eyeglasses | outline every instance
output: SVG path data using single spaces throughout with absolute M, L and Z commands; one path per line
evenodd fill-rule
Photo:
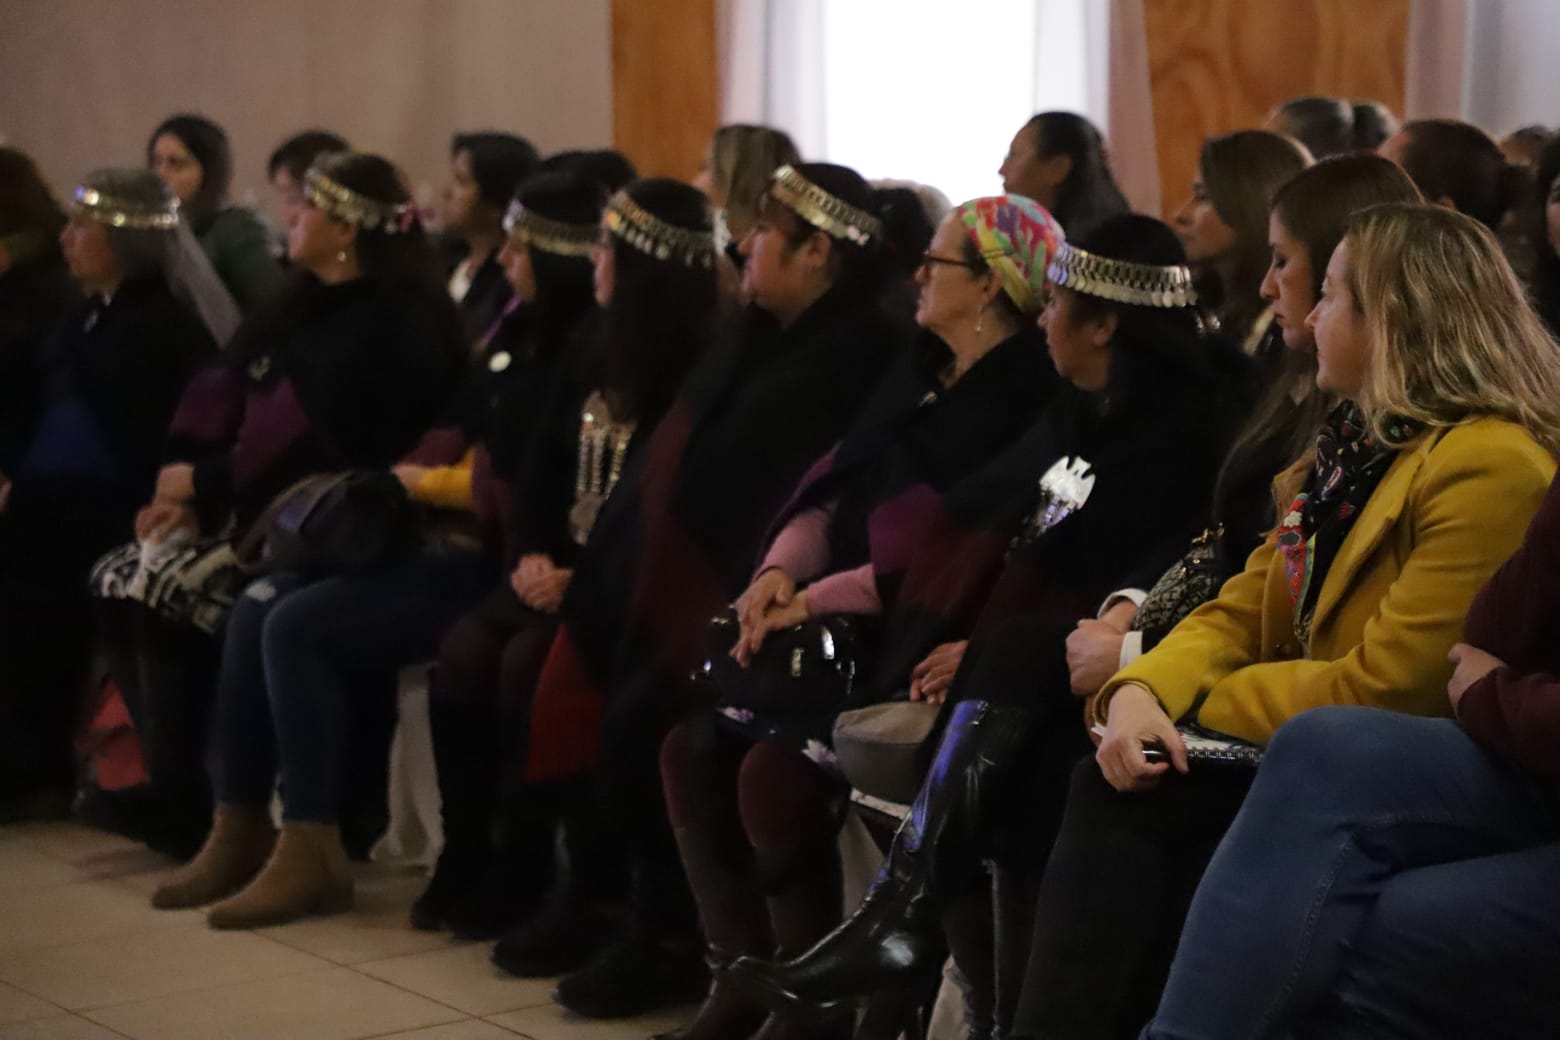
M 962 267 L 973 270 L 977 269 L 978 265 L 972 262 L 961 259 L 939 256 L 928 251 L 923 253 L 920 258 L 921 266 L 945 265 Z

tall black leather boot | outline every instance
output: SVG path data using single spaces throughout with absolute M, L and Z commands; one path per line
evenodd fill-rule
M 768 952 L 771 948 L 769 920 L 763 895 L 757 884 L 753 864 L 702 826 L 674 828 L 686 877 L 691 887 L 707 949 L 706 960 L 711 972 L 711 986 L 693 1022 L 680 1030 L 656 1035 L 655 1040 L 727 1040 L 734 1037 L 748 1038 L 764 1021 L 766 1010 L 732 988 L 724 979 L 724 971 L 738 956 Z
M 766 895 L 775 959 L 785 960 L 802 953 L 840 924 L 843 878 L 837 838 L 833 836 L 805 850 L 782 853 L 773 850 L 755 849 L 755 856 Z M 851 1008 L 842 1008 L 831 1016 L 798 1016 L 787 1010 L 771 1012 L 751 1040 L 848 1040 L 854 1034 L 855 1016 Z
M 467 894 L 479 885 L 493 858 L 493 839 L 499 788 L 501 745 L 499 734 L 500 713 L 492 705 L 472 704 L 437 695 L 437 689 L 429 700 L 429 719 L 440 797 L 444 844 L 429 885 L 409 911 L 413 928 L 432 931 L 448 928 L 448 917 Z
M 772 964 L 751 958 L 740 958 L 727 973 L 732 983 L 767 1006 L 800 1014 L 828 1015 L 865 994 L 913 993 L 933 981 L 942 959 L 942 909 L 963 887 L 979 864 L 982 827 L 1028 737 L 1032 716 L 1026 709 L 980 701 L 957 703 L 927 778 L 870 891 L 851 918 L 795 960 Z
M 990 1034 L 992 1040 L 1002 1040 L 1009 1035 L 1026 973 L 1033 938 L 1035 914 L 1043 867 L 1030 864 L 1009 865 L 997 863 L 991 873 L 995 931 L 994 1025 Z

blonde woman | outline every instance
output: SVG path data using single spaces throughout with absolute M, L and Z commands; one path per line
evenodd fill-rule
M 1283 722 L 1311 708 L 1359 704 L 1415 715 L 1446 715 L 1451 651 L 1476 591 L 1518 544 L 1549 483 L 1560 444 L 1560 351 L 1540 327 L 1493 235 L 1472 219 L 1434 206 L 1393 204 L 1357 213 L 1327 266 L 1321 298 L 1307 320 L 1316 337 L 1320 386 L 1344 399 L 1325 426 L 1312 459 L 1291 471 L 1299 486 L 1277 529 L 1214 600 L 1191 615 L 1153 650 L 1116 675 L 1091 702 L 1092 719 L 1104 729 L 1096 759 L 1074 771 L 1067 815 L 1046 871 L 1036 918 L 1036 937 L 1013 1037 L 1134 1035 L 1153 1008 L 1192 887 L 1239 808 L 1253 775 L 1247 770 L 1191 764 L 1177 724 L 1191 722 L 1262 746 Z M 1165 1036 L 1256 1036 L 1261 1031 L 1227 1027 Z M 1222 918 L 1209 926 L 1236 943 L 1233 924 Z M 1320 759 L 1309 780 L 1327 782 L 1325 759 Z M 1266 883 L 1243 875 L 1240 887 Z M 1156 747 L 1169 762 L 1149 759 Z

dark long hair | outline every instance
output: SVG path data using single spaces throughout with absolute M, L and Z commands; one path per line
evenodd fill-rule
M 1213 307 L 1228 338 L 1238 343 L 1246 337 L 1265 307 L 1259 291 L 1269 263 L 1268 219 L 1273 197 L 1281 186 L 1312 162 L 1307 149 L 1291 137 L 1262 130 L 1246 130 L 1208 139 L 1203 145 L 1198 168 L 1206 191 L 1217 214 L 1235 233 L 1235 243 L 1230 256 L 1200 273 L 1198 288 L 1207 306 Z
M 442 339 L 462 363 L 467 352 L 459 314 L 441 280 L 436 255 L 421 224 L 414 220 L 408 227 L 389 232 L 381 228 L 358 227 L 353 248 L 361 276 L 381 281 L 426 301 L 436 313 Z M 274 295 L 272 301 L 238 330 L 226 355 L 234 364 L 243 365 L 268 349 L 273 341 L 294 327 L 320 290 L 320 283 L 312 273 L 301 270 L 294 274 L 284 290 Z M 411 202 L 401 172 L 382 156 L 355 152 L 335 152 L 321 156 L 313 166 L 345 188 L 378 202 L 394 206 Z
M 219 125 L 204 116 L 186 113 L 173 116 L 163 121 L 148 138 L 146 148 L 147 163 L 151 165 L 153 146 L 158 138 L 166 134 L 177 138 L 201 166 L 202 180 L 196 195 L 185 207 L 188 216 L 197 224 L 211 217 L 225 205 L 233 174 L 233 163 L 231 147 L 227 134 Z
M 1560 253 L 1550 237 L 1547 219 L 1547 211 L 1551 194 L 1560 180 L 1560 136 L 1549 142 L 1539 155 L 1534 167 L 1539 202 L 1536 226 L 1531 229 L 1535 258 L 1531 290 L 1536 309 L 1553 333 L 1560 338 Z
M 592 362 L 614 412 L 646 425 L 655 422 L 669 407 L 683 379 L 710 340 L 717 296 L 713 267 L 686 264 L 676 256 L 659 260 L 614 234 L 611 240 L 615 270 L 613 293 L 604 310 Z M 708 232 L 712 225 L 707 199 L 694 188 L 669 178 L 652 178 L 633 181 L 625 190 L 633 201 L 658 218 L 679 228 Z
M 1319 297 L 1327 263 L 1342 238 L 1354 213 L 1375 204 L 1420 201 L 1420 194 L 1400 166 L 1374 154 L 1364 152 L 1331 157 L 1301 171 L 1276 192 L 1271 210 L 1285 230 L 1304 247 L 1311 265 L 1312 299 Z M 1255 460 L 1278 458 L 1287 463 L 1301 457 L 1313 446 L 1317 432 L 1336 399 L 1316 386 L 1316 358 L 1311 351 L 1286 350 L 1270 385 L 1257 388 L 1258 400 L 1234 441 L 1219 474 L 1221 494 L 1227 481 L 1246 471 Z
M 1080 292 L 1074 292 L 1072 314 L 1075 321 L 1086 321 L 1114 314 L 1118 323 L 1111 344 L 1111 365 L 1108 394 L 1113 402 L 1121 402 L 1146 394 L 1163 392 L 1162 378 L 1167 374 L 1185 379 L 1210 379 L 1217 373 L 1206 324 L 1196 307 L 1163 308 L 1120 303 Z M 1140 214 L 1122 214 L 1108 219 L 1076 242 L 1079 248 L 1103 258 L 1160 266 L 1185 265 L 1186 253 L 1175 233 L 1160 220 Z M 1220 342 L 1218 348 L 1227 354 L 1231 349 Z
M 469 156 L 472 174 L 482 201 L 501 214 L 521 183 L 534 172 L 541 159 L 537 151 L 528 139 L 504 132 L 484 131 L 456 133 L 452 138 L 450 152 L 452 159 L 464 150 Z
M 1062 111 L 1048 111 L 1033 116 L 1025 125 L 1037 131 L 1037 156 L 1044 159 L 1066 154 L 1071 160 L 1071 170 L 1058 189 L 1053 214 L 1071 238 L 1085 235 L 1107 218 L 1129 212 L 1130 208 L 1114 177 L 1100 132 L 1088 119 L 1075 113 Z
M 1471 124 L 1451 119 L 1429 119 L 1410 122 L 1403 127 L 1404 145 L 1400 161 L 1428 201 L 1448 198 L 1457 210 L 1496 230 L 1507 212 L 1520 201 L 1527 185 L 1525 171 L 1508 163 L 1497 142 L 1483 130 Z
M 874 239 L 864 244 L 830 235 L 831 246 L 828 270 L 832 288 L 868 292 L 875 291 L 883 277 L 881 243 Z M 880 201 L 869 184 L 855 170 L 841 165 L 824 163 L 803 163 L 793 168 L 806 180 L 851 206 L 880 218 Z M 767 191 L 760 199 L 759 210 L 761 219 L 769 220 L 785 231 L 788 242 L 797 247 L 818 230 Z
M 0 238 L 26 236 L 30 254 L 39 258 L 59 254 L 59 236 L 66 222 L 66 216 L 31 157 L 17 149 L 0 146 Z
M 592 268 L 590 258 L 566 256 L 531 246 L 530 261 L 537 285 L 536 298 L 525 304 L 525 320 L 544 335 L 550 330 L 571 327 L 594 306 Z M 575 225 L 595 225 L 599 223 L 607 193 L 594 181 L 575 172 L 540 173 L 523 182 L 515 194 L 515 200 L 527 210 L 545 218 Z

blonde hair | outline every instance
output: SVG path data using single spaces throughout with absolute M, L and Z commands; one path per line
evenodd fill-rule
M 1409 418 L 1431 427 L 1450 427 L 1485 417 L 1499 417 L 1520 425 L 1552 454 L 1560 455 L 1560 347 L 1536 315 L 1494 235 L 1478 221 L 1441 206 L 1395 203 L 1370 207 L 1351 218 L 1345 238 L 1350 248 L 1349 288 L 1366 327 L 1370 352 L 1360 401 L 1376 435 L 1385 441 L 1383 426 L 1393 417 Z
M 774 170 L 783 165 L 796 165 L 801 161 L 795 145 L 785 132 L 771 127 L 743 124 L 730 124 L 718 128 L 712 140 L 710 154 L 710 174 L 714 183 L 725 197 L 725 209 L 728 225 L 734 238 L 738 238 L 757 221 L 760 199 L 768 187 Z

